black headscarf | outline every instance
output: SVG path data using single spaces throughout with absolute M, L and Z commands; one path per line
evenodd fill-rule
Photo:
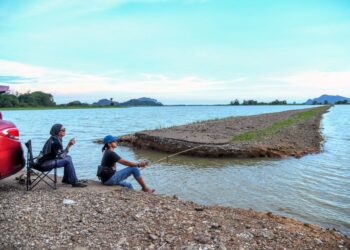
M 51 129 L 50 131 L 50 135 L 53 136 L 58 136 L 58 135 L 60 131 L 63 126 L 62 124 L 54 124 Z
M 59 133 L 63 126 L 62 124 L 54 124 L 51 129 L 50 132 L 51 137 L 47 140 L 42 150 L 42 154 L 45 155 L 50 154 L 52 151 L 51 147 L 54 142 L 56 141 L 60 144 L 62 149 L 63 149 L 62 142 L 62 138 L 58 136 Z

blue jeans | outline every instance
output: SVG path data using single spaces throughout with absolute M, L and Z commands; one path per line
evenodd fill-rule
M 42 164 L 40 168 L 44 170 L 49 170 L 55 167 L 55 164 L 57 168 L 64 167 L 64 173 L 63 177 L 62 182 L 72 184 L 74 184 L 79 181 L 76 175 L 74 166 L 72 160 L 71 156 L 67 155 L 62 159 L 56 159 L 47 161 Z
M 133 190 L 134 189 L 131 183 L 124 181 L 126 179 L 131 175 L 133 175 L 136 180 L 141 174 L 140 175 L 140 170 L 136 167 L 127 167 L 119 171 L 116 171 L 107 181 L 102 184 L 107 185 L 117 185 L 121 186 L 126 187 Z

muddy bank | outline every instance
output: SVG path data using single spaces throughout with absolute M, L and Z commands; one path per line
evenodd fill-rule
M 75 189 L 60 183 L 57 190 L 50 190 L 45 186 L 40 186 L 29 192 L 25 191 L 25 187 L 16 183 L 13 176 L 0 182 L 0 233 L 1 237 L 0 249 L 136 249 L 350 249 L 350 239 L 336 231 L 324 229 L 319 227 L 269 213 L 257 212 L 250 210 L 236 209 L 219 206 L 205 206 L 190 202 L 181 201 L 176 197 L 170 197 L 133 191 L 118 187 L 107 187 L 90 180 L 88 188 L 80 189 Z M 72 205 L 64 204 L 63 199 L 69 199 L 75 201 Z
M 195 148 L 183 154 L 208 157 L 229 157 L 246 158 L 269 157 L 278 157 L 289 156 L 300 157 L 306 154 L 319 152 L 322 148 L 322 143 L 323 139 L 320 130 L 320 123 L 322 116 L 329 109 L 329 105 L 317 108 L 287 111 L 250 116 L 235 117 L 201 122 L 186 125 L 154 130 L 147 130 L 136 133 L 132 135 L 126 135 L 121 137 L 121 143 L 132 146 L 142 148 L 161 151 L 169 153 L 174 153 L 193 148 Z

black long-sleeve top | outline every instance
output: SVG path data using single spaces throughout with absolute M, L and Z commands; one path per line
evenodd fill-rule
M 38 159 L 38 163 L 41 164 L 47 161 L 55 159 L 61 154 L 65 152 L 67 150 L 63 150 L 63 148 L 62 144 L 57 137 L 50 137 L 47 142 L 44 144 L 49 143 L 50 143 L 51 150 L 50 153 L 45 154 L 41 157 Z M 44 151 L 44 147 L 42 151 L 43 153 Z

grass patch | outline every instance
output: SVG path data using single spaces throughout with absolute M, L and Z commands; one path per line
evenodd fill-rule
M 320 112 L 323 108 L 321 107 L 305 111 L 294 115 L 289 118 L 279 121 L 276 122 L 270 126 L 267 127 L 256 131 L 251 131 L 240 134 L 233 136 L 232 140 L 235 141 L 246 141 L 256 139 L 260 139 L 260 138 L 275 134 L 281 130 L 287 127 L 294 125 L 311 118 L 313 117 Z

